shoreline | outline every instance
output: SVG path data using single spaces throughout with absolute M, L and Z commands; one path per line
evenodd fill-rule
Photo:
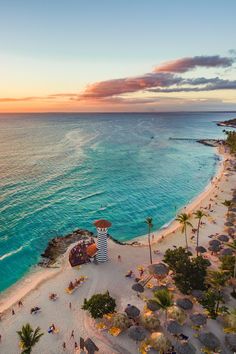
M 76 242 L 70 244 L 64 254 L 61 254 L 58 258 L 55 264 L 47 268 L 36 266 L 33 270 L 31 269 L 24 277 L 8 288 L 0 293 L 0 314 L 3 314 L 8 311 L 10 307 L 15 306 L 19 300 L 25 298 L 42 284 L 61 273 L 63 270 L 63 266 L 64 260 L 69 250 Z M 221 157 L 216 173 L 213 178 L 212 182 L 209 183 L 201 193 L 197 195 L 194 199 L 184 206 L 179 212 L 184 211 L 188 213 L 192 213 L 202 203 L 210 196 L 212 195 L 220 182 L 225 172 L 225 164 L 228 154 L 223 152 L 223 146 L 216 146 L 212 145 L 216 150 L 217 155 Z M 171 235 L 175 233 L 180 227 L 179 223 L 174 218 L 165 229 L 160 229 L 153 232 L 155 241 L 151 243 L 154 245 L 159 244 Z M 148 247 L 147 234 L 136 237 L 131 240 L 122 242 L 111 237 L 111 241 L 123 246 L 140 247 Z M 69 235 L 66 235 L 65 238 Z

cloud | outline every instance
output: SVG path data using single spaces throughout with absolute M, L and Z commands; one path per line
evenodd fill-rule
M 234 61 L 234 59 L 230 57 L 223 57 L 216 55 L 214 56 L 202 56 L 188 57 L 175 60 L 167 62 L 157 66 L 154 68 L 154 72 L 161 72 L 184 73 L 194 69 L 197 67 L 208 67 L 206 68 L 219 67 L 226 68 L 231 67 Z

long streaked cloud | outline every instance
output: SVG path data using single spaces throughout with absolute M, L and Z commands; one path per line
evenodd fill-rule
M 198 67 L 212 68 L 217 67 L 227 68 L 233 65 L 234 59 L 231 57 L 223 57 L 216 55 L 214 56 L 202 56 L 188 57 L 175 60 L 164 63 L 155 67 L 154 70 L 156 72 L 161 72 L 184 73 L 191 70 L 192 70 Z
M 130 94 L 139 93 L 164 93 L 193 92 L 210 91 L 236 89 L 236 80 L 227 80 L 219 77 L 207 78 L 203 77 L 195 78 L 190 78 L 183 75 L 187 72 L 190 76 L 191 71 L 199 67 L 210 68 L 225 68 L 231 69 L 236 59 L 231 54 L 228 58 L 217 55 L 213 56 L 198 56 L 182 58 L 161 64 L 155 67 L 153 71 L 140 76 L 123 78 L 97 82 L 89 85 L 81 93 L 75 92 L 56 93 L 43 96 L 33 96 L 14 98 L 9 97 L 5 98 L 0 98 L 0 103 L 14 102 L 41 101 L 54 101 L 61 100 L 64 102 L 77 101 L 97 103 L 132 104 L 138 103 L 149 104 L 157 101 L 159 97 L 129 97 Z
M 106 97 L 113 97 L 113 96 L 142 91 L 164 92 L 169 89 L 167 92 L 174 92 L 174 87 L 176 88 L 176 92 L 181 91 L 180 86 L 186 84 L 186 80 L 181 76 L 176 75 L 192 70 L 199 66 L 209 68 L 227 68 L 232 67 L 234 60 L 232 57 L 223 57 L 215 55 L 217 56 L 197 56 L 190 58 L 184 58 L 162 64 L 154 68 L 153 72 L 144 75 L 131 78 L 125 78 L 103 81 L 89 85 L 79 97 L 81 99 L 100 99 Z M 211 82 L 211 86 L 208 86 L 207 90 L 213 89 L 214 90 L 218 89 L 216 85 L 214 86 Z M 226 89 L 231 85 L 234 86 L 234 84 L 229 81 L 224 83 Z M 206 80 L 204 84 L 206 85 L 210 79 L 204 79 Z M 192 91 L 197 91 L 196 86 Z M 196 83 L 192 83 L 192 85 L 196 85 Z M 221 88 L 223 90 L 223 84 Z

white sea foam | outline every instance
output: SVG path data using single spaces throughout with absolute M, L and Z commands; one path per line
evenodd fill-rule
M 15 254 L 20 252 L 22 249 L 26 247 L 26 245 L 25 245 L 23 246 L 22 246 L 17 249 L 5 254 L 1 256 L 0 257 L 0 261 L 4 260 L 4 259 L 9 257 Z

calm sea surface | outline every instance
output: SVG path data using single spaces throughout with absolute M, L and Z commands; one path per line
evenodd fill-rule
M 217 169 L 218 159 L 213 148 L 207 147 L 192 141 L 177 141 L 168 139 L 172 137 L 205 138 L 219 138 L 223 136 L 222 129 L 214 122 L 235 117 L 235 113 L 167 113 L 165 114 L 36 114 L 0 115 L 0 291 L 5 289 L 21 278 L 29 269 L 39 261 L 40 255 L 51 238 L 68 233 L 77 228 L 85 228 L 95 231 L 92 225 L 93 221 L 100 218 L 109 219 L 113 225 L 109 232 L 118 240 L 126 240 L 147 233 L 144 221 L 147 216 L 153 216 L 155 229 L 161 228 L 173 218 L 177 211 L 204 189 Z

